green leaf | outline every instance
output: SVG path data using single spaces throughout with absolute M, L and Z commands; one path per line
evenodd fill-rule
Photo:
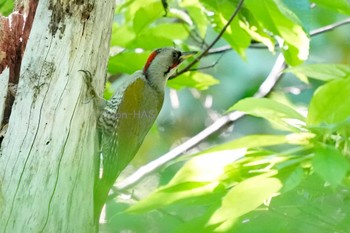
M 0 0 L 0 16 L 7 16 L 13 11 L 14 5 L 14 1 L 12 0 Z
M 241 111 L 254 116 L 262 117 L 271 122 L 287 130 L 296 131 L 300 128 L 300 124 L 304 124 L 305 118 L 295 110 L 288 106 L 278 102 L 271 99 L 263 98 L 255 98 L 251 97 L 253 98 L 248 98 L 241 100 L 229 109 L 228 111 L 236 110 Z M 289 121 L 292 119 L 293 121 Z
M 349 65 L 337 64 L 304 64 L 306 65 L 301 65 L 289 68 L 284 71 L 287 72 L 291 72 L 301 79 L 302 80 L 304 80 L 308 78 L 312 78 L 317 79 L 323 81 L 329 81 L 346 77 L 350 75 L 350 67 Z
M 327 8 L 331 10 L 332 10 L 345 14 L 350 15 L 350 2 L 347 0 L 333 0 L 335 1 L 327 0 L 313 0 L 310 2 L 313 2 L 319 5 Z
M 149 196 L 128 209 L 129 212 L 141 212 L 153 209 L 158 208 L 191 198 L 208 195 L 214 192 L 222 192 L 222 186 L 220 183 L 220 179 L 224 172 L 224 168 L 228 165 L 234 162 L 245 154 L 245 150 L 234 150 L 218 153 L 210 153 L 197 156 L 191 159 L 183 166 L 166 186 L 161 187 L 155 191 Z
M 143 31 L 145 32 L 139 34 L 135 40 L 133 42 L 133 46 L 136 48 L 141 48 L 149 50 L 153 50 L 162 47 L 169 47 L 173 46 L 173 40 L 165 37 L 164 36 L 154 35 L 150 33 L 148 32 L 150 31 Z
M 298 165 L 291 173 L 290 172 L 286 178 L 285 176 L 285 180 L 281 180 L 283 181 L 283 187 L 281 191 L 282 192 L 284 193 L 289 191 L 295 188 L 301 183 L 304 176 L 304 172 L 302 168 L 299 166 Z M 279 170 L 279 174 L 281 173 Z M 283 173 L 283 170 L 282 171 Z
M 285 57 L 288 64 L 293 65 L 298 65 L 303 61 L 307 59 L 309 51 L 309 39 L 307 35 L 300 24 L 300 21 L 293 12 L 288 9 L 280 0 L 246 0 L 245 5 L 249 10 L 257 21 L 267 30 L 272 33 L 279 36 L 284 39 L 284 47 L 283 52 Z
M 161 1 L 157 1 L 139 9 L 136 13 L 134 17 L 133 23 L 133 27 L 136 34 L 137 34 L 148 28 L 148 26 L 158 18 L 160 18 L 164 12 L 161 3 Z
M 149 53 L 137 53 L 133 52 L 128 51 L 121 53 L 113 57 L 110 57 L 108 67 L 108 72 L 114 74 L 120 73 L 124 73 L 131 74 L 138 70 L 142 69 L 148 57 Z
M 212 194 L 218 187 L 219 183 L 215 182 L 202 182 L 200 183 L 193 182 L 189 183 L 182 183 L 168 188 L 160 189 L 153 193 L 149 196 L 141 200 L 137 203 L 126 210 L 127 212 L 132 213 L 140 213 L 155 209 L 161 208 L 168 205 L 175 203 L 179 201 L 206 195 Z
M 344 157 L 337 149 L 332 146 L 324 146 L 322 147 L 318 147 L 315 152 L 315 156 L 312 162 L 315 172 L 322 177 L 325 181 L 329 183 L 333 186 L 340 185 L 346 174 L 349 170 L 350 166 L 349 160 Z
M 159 24 L 153 27 L 148 30 L 148 34 L 152 34 L 152 35 L 166 38 L 174 40 L 174 39 L 178 39 L 183 40 L 187 38 L 189 33 L 188 32 L 183 24 L 177 23 L 162 23 L 164 24 Z
M 249 46 L 251 42 L 251 37 L 248 33 L 246 29 L 243 29 L 240 25 L 242 21 L 237 18 L 238 19 L 234 19 L 227 29 L 223 35 L 223 37 L 241 57 L 245 59 L 246 57 L 246 50 Z M 265 37 L 264 39 L 263 36 L 259 37 L 255 34 L 255 38 L 262 40 L 265 42 L 267 41 Z M 225 25 L 223 24 L 217 30 L 219 31 Z M 225 20 L 221 23 L 226 23 L 226 20 Z
M 225 0 L 219 1 L 205 0 L 200 1 L 208 12 L 212 12 L 214 14 L 210 14 L 209 19 L 213 27 L 217 32 L 221 31 L 226 24 L 235 9 L 237 5 L 238 1 Z M 245 30 L 240 27 L 240 21 L 242 20 L 238 15 L 231 23 L 223 35 L 223 37 L 237 52 L 241 57 L 246 58 L 245 51 L 249 46 L 251 42 L 251 38 Z
M 276 178 L 266 177 L 266 175 L 262 175 L 247 179 L 231 189 L 223 199 L 222 204 L 220 208 L 216 210 L 209 220 L 208 225 L 218 225 L 215 232 L 224 232 L 230 229 L 238 218 L 243 215 L 248 213 L 254 210 L 274 195 L 281 189 L 282 185 L 280 181 Z
M 187 72 L 180 76 L 168 81 L 168 86 L 175 89 L 179 89 L 187 87 L 199 89 L 197 90 L 205 90 L 214 85 L 218 84 L 220 82 L 212 76 L 208 74 L 196 71 L 194 72 Z
M 244 137 L 227 142 L 220 145 L 215 146 L 203 152 L 205 153 L 217 151 L 229 150 L 243 148 L 250 149 L 248 148 L 253 148 L 271 146 L 275 145 L 284 144 L 288 142 L 288 137 L 284 135 L 250 135 Z
M 247 18 L 249 18 L 249 22 L 248 20 L 240 20 L 239 22 L 239 26 L 248 33 L 251 38 L 257 41 L 262 43 L 268 47 L 269 51 L 274 52 L 275 50 L 275 42 L 274 40 L 260 25 L 249 13 L 250 12 L 245 12 Z
M 234 162 L 243 157 L 246 152 L 246 149 L 239 149 L 235 150 L 228 150 L 216 152 L 201 154 L 191 159 L 183 166 L 169 183 L 171 185 L 182 182 L 187 181 L 205 182 L 212 181 L 218 181 L 223 173 L 223 168 L 228 165 Z
M 185 26 L 177 23 L 167 24 L 159 24 L 149 28 L 138 35 L 133 42 L 133 46 L 136 48 L 142 48 L 150 50 L 153 50 L 160 47 L 166 47 L 173 46 L 173 40 L 185 40 L 188 36 L 188 30 L 186 30 Z
M 197 30 L 198 28 L 199 35 L 203 38 L 204 38 L 208 27 L 209 22 L 207 18 L 207 16 L 203 10 L 203 6 L 200 4 L 198 0 L 186 0 L 179 2 L 179 5 L 184 8 L 185 8 L 191 18 L 196 26 Z
M 113 46 L 128 47 L 128 46 L 136 37 L 136 35 L 132 29 L 132 28 L 124 24 L 123 25 L 119 25 L 115 23 L 114 22 L 113 26 L 111 38 L 111 45 Z M 129 49 L 131 48 L 130 46 Z
M 309 107 L 309 111 L 307 121 L 308 126 L 317 125 L 323 123 L 331 124 L 335 123 L 339 123 L 346 120 L 350 118 L 350 79 L 339 79 L 330 82 L 318 88 L 314 95 L 312 99 Z

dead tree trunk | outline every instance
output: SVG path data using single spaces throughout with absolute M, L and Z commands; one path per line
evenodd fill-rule
M 0 120 L 1 124 L 0 181 L 0 232 L 95 232 L 98 224 L 93 221 L 93 187 L 95 168 L 94 150 L 96 149 L 95 124 L 95 109 L 86 92 L 86 85 L 80 70 L 89 70 L 94 76 L 93 84 L 102 92 L 109 49 L 109 44 L 115 1 L 111 0 L 102 1 L 92 0 L 24 0 L 17 5 L 17 12 L 8 18 L 0 18 Z

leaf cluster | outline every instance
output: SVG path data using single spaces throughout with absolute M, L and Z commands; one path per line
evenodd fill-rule
M 350 154 L 349 150 L 350 84 L 350 70 L 348 65 L 338 64 L 304 63 L 309 59 L 311 38 L 310 29 L 315 6 L 325 12 L 331 12 L 338 17 L 350 14 L 350 3 L 345 0 L 336 1 L 322 0 L 307 1 L 271 0 L 246 0 L 238 15 L 226 30 L 220 43 L 226 43 L 243 59 L 247 59 L 247 51 L 257 43 L 271 53 L 282 53 L 288 68 L 281 75 L 288 75 L 298 79 L 305 85 L 317 85 L 306 106 L 301 106 L 285 97 L 281 98 L 273 94 L 265 98 L 248 97 L 242 99 L 229 108 L 226 112 L 239 111 L 269 123 L 274 130 L 269 133 L 245 135 L 230 141 L 214 143 L 210 148 L 200 150 L 175 161 L 172 167 L 177 167 L 175 173 L 147 196 L 134 204 L 111 208 L 110 226 L 115 226 L 116 222 L 124 226 L 131 225 L 118 222 L 115 218 L 135 219 L 134 214 L 148 217 L 148 221 L 139 219 L 143 224 L 154 226 L 151 222 L 156 220 L 157 230 L 171 232 L 348 232 L 350 228 L 346 222 L 350 217 L 349 186 Z M 131 73 L 140 68 L 150 51 L 158 47 L 174 45 L 184 50 L 189 49 L 205 50 L 209 36 L 214 31 L 219 32 L 226 24 L 238 2 L 230 0 L 211 1 L 207 0 L 195 0 L 167 1 L 168 11 L 164 18 L 164 9 L 161 1 L 147 0 L 145 1 L 127 1 L 116 10 L 116 16 L 111 45 L 119 51 L 111 57 L 108 70 L 112 73 Z M 215 77 L 208 72 L 196 70 L 184 74 L 168 83 L 170 87 L 178 89 L 185 87 L 195 88 L 202 91 L 219 84 L 220 77 Z

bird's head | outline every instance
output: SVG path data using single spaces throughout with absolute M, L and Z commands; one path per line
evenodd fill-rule
M 173 48 L 161 48 L 152 52 L 149 57 L 144 67 L 143 71 L 146 77 L 151 84 L 159 86 L 159 87 L 164 86 L 166 81 L 171 74 L 174 69 L 184 60 L 193 55 L 197 53 L 192 51 L 190 52 L 182 52 Z

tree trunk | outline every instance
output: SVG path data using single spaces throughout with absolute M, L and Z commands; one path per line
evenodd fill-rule
M 93 211 L 93 186 L 96 170 L 94 155 L 96 149 L 95 114 L 93 103 L 86 92 L 86 85 L 80 70 L 89 70 L 95 78 L 92 83 L 102 92 L 109 49 L 109 44 L 115 1 L 85 0 L 27 0 L 22 3 L 25 9 L 38 5 L 22 61 L 14 60 L 20 67 L 17 92 L 15 92 L 13 105 L 0 99 L 0 122 L 4 122 L 7 112 L 2 110 L 10 106 L 10 112 L 7 130 L 2 141 L 0 159 L 0 232 L 75 232 L 75 233 L 96 231 L 98 223 L 94 222 Z M 16 70 L 11 64 L 1 63 L 2 54 L 0 49 L 0 85 L 0 96 L 6 96 L 8 85 L 16 74 Z M 25 40 L 25 34 L 21 40 Z

